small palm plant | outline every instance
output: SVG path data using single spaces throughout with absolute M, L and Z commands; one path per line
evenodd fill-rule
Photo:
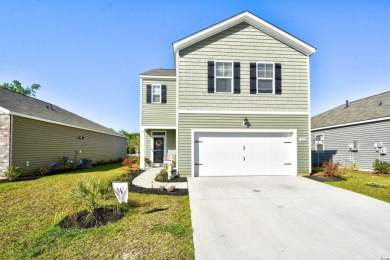
M 85 223 L 93 222 L 91 224 L 96 224 L 99 222 L 105 223 L 105 219 L 101 213 L 100 215 L 98 209 L 104 206 L 104 202 L 110 195 L 112 196 L 111 188 L 109 187 L 107 183 L 99 179 L 88 179 L 79 183 L 76 187 L 72 189 L 71 193 L 71 197 L 79 202 L 85 208 L 87 212 L 87 216 L 85 218 Z
M 21 167 L 16 167 L 11 165 L 7 167 L 7 171 L 5 172 L 6 176 L 10 181 L 14 181 L 15 180 L 21 175 L 22 171 L 20 168 Z

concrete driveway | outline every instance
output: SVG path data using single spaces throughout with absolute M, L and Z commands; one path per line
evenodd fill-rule
M 189 184 L 191 215 L 194 232 L 195 259 L 348 259 L 367 259 L 386 260 L 390 259 L 390 204 L 358 194 L 324 184 L 301 177 L 271 176 L 260 176 L 256 177 L 205 177 L 189 179 Z

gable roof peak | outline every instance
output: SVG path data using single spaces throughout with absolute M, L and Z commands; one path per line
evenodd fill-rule
M 179 40 L 173 43 L 174 55 L 176 62 L 176 54 L 178 51 L 198 42 L 214 35 L 240 23 L 245 22 L 276 39 L 280 41 L 302 53 L 309 56 L 315 53 L 316 49 L 312 46 L 292 35 L 286 32 L 274 25 L 264 20 L 250 12 L 246 10 L 238 14 L 206 28 Z

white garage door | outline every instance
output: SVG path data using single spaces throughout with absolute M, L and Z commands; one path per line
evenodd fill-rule
M 293 132 L 273 133 L 216 133 L 194 132 L 194 176 L 223 176 L 268 175 L 297 175 L 296 154 L 296 142 L 293 141 Z

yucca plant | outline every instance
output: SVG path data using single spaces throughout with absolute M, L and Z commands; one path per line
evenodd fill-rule
M 11 165 L 7 167 L 7 171 L 5 173 L 7 178 L 11 181 L 15 180 L 21 175 L 22 171 L 20 168 L 21 167 L 16 167 Z
M 86 209 L 87 213 L 85 220 L 86 223 L 91 222 L 95 224 L 100 221 L 104 223 L 105 221 L 103 216 L 98 213 L 98 209 L 104 207 L 104 201 L 111 195 L 112 197 L 112 191 L 110 187 L 109 187 L 107 183 L 99 179 L 88 179 L 79 183 L 76 187 L 72 189 L 71 193 L 71 197 L 76 200 Z

